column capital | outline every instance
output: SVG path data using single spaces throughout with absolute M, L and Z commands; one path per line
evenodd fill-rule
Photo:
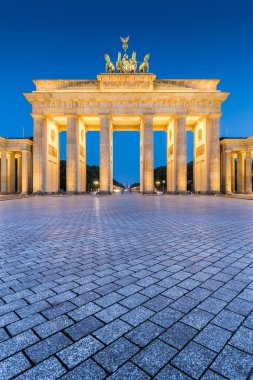
M 43 114 L 34 114 L 32 113 L 30 114 L 34 120 L 37 120 L 42 119 L 42 120 L 46 118 L 47 117 Z
M 80 116 L 79 115 L 75 114 L 65 114 L 67 115 L 63 115 L 68 119 L 76 119 Z
M 215 118 L 219 119 L 222 115 L 222 113 L 211 113 L 205 116 L 207 117 L 205 118 L 210 119 L 215 119 Z

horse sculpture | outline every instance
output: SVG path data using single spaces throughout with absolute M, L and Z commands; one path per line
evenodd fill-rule
M 122 65 L 121 58 L 121 54 L 122 53 L 118 52 L 118 58 L 116 64 L 116 66 L 118 73 L 122 73 Z
M 106 67 L 105 68 L 106 72 L 114 73 L 115 71 L 115 67 L 111 61 L 109 55 L 107 54 L 104 55 L 106 63 Z
M 135 73 L 136 72 L 137 64 L 136 57 L 136 53 L 137 52 L 133 51 L 131 60 L 130 61 L 130 68 L 129 72 L 131 73 Z
M 149 71 L 149 64 L 148 62 L 150 55 L 149 53 L 145 55 L 144 60 L 140 65 L 139 67 L 139 71 L 140 73 L 144 73 Z

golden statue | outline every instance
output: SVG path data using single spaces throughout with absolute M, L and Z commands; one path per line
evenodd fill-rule
M 125 38 L 120 37 L 121 40 L 123 44 L 123 47 L 122 45 L 124 52 L 125 50 L 125 54 L 127 49 L 128 49 L 128 42 L 130 37 L 129 36 Z
M 126 52 L 128 48 L 128 42 L 130 37 L 129 36 L 125 38 L 120 37 L 121 40 L 123 44 L 122 46 L 125 52 L 122 59 L 121 56 L 121 52 L 118 52 L 118 56 L 116 64 L 116 68 L 118 73 L 135 73 L 137 68 L 136 52 L 134 51 L 132 52 L 132 56 L 133 57 L 129 58 Z M 149 64 L 148 62 L 150 55 L 146 54 L 144 58 L 144 61 L 140 64 L 139 68 L 139 72 L 142 73 L 148 72 L 149 68 Z M 113 63 L 112 63 L 108 54 L 105 54 L 106 66 L 106 72 L 114 73 L 115 71 L 115 67 Z
M 150 55 L 149 53 L 145 55 L 144 60 L 140 65 L 139 67 L 139 71 L 140 73 L 144 73 L 149 71 L 149 64 L 148 62 Z
M 106 69 L 105 67 L 106 72 L 114 73 L 115 71 L 115 67 L 111 61 L 109 55 L 107 54 L 104 55 L 106 63 Z

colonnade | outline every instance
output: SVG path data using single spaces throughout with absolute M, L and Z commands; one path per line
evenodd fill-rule
M 59 175 L 60 159 L 59 134 L 63 127 L 52 118 L 45 115 L 33 115 L 34 119 L 33 171 L 33 193 L 55 193 L 59 191 Z M 196 123 L 190 126 L 190 130 L 194 133 L 194 187 L 196 191 L 203 193 L 215 193 L 220 192 L 220 157 L 219 134 L 219 114 L 199 117 Z M 163 129 L 167 134 L 167 193 L 185 193 L 187 189 L 187 164 L 186 143 L 187 115 L 168 115 L 169 122 Z M 67 134 L 67 145 L 66 170 L 67 178 L 66 189 L 68 193 L 81 193 L 86 191 L 86 133 L 89 129 L 83 120 L 83 115 L 64 115 Z M 157 128 L 154 124 L 155 114 L 143 114 L 139 116 L 140 145 L 140 192 L 145 193 L 154 193 L 154 132 Z M 113 132 L 115 127 L 113 115 L 100 113 L 97 117 L 99 125 L 96 130 L 100 130 L 100 172 L 99 187 L 101 193 L 108 194 L 113 192 Z M 126 114 L 121 117 L 127 119 Z
M 253 189 L 252 176 L 252 170 L 253 146 L 253 142 L 247 146 L 247 140 L 253 140 L 252 138 L 239 141 L 239 145 L 238 149 L 235 145 L 236 143 L 232 140 L 233 145 L 235 146 L 234 149 L 229 149 L 228 143 L 232 144 L 231 143 L 231 139 L 224 140 L 224 146 L 222 143 L 222 189 L 224 193 L 243 193 L 252 194 Z M 246 145 L 243 148 L 242 145 Z
M 16 139 L 16 142 L 8 139 L 0 138 L 0 157 L 1 161 L 0 170 L 0 190 L 1 194 L 14 193 L 21 193 L 26 194 L 32 192 L 32 154 L 31 150 L 32 142 L 31 140 Z M 24 149 L 21 149 L 20 144 L 17 143 L 17 141 L 21 141 L 21 145 L 24 145 Z

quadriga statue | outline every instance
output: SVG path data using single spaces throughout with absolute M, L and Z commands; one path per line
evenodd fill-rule
M 115 71 L 115 67 L 111 61 L 109 55 L 107 54 L 104 55 L 106 63 L 106 67 L 105 68 L 106 72 L 114 73 Z
M 139 67 L 139 71 L 140 73 L 144 73 L 149 71 L 149 64 L 148 62 L 150 55 L 149 53 L 145 55 L 144 60 L 140 65 Z

